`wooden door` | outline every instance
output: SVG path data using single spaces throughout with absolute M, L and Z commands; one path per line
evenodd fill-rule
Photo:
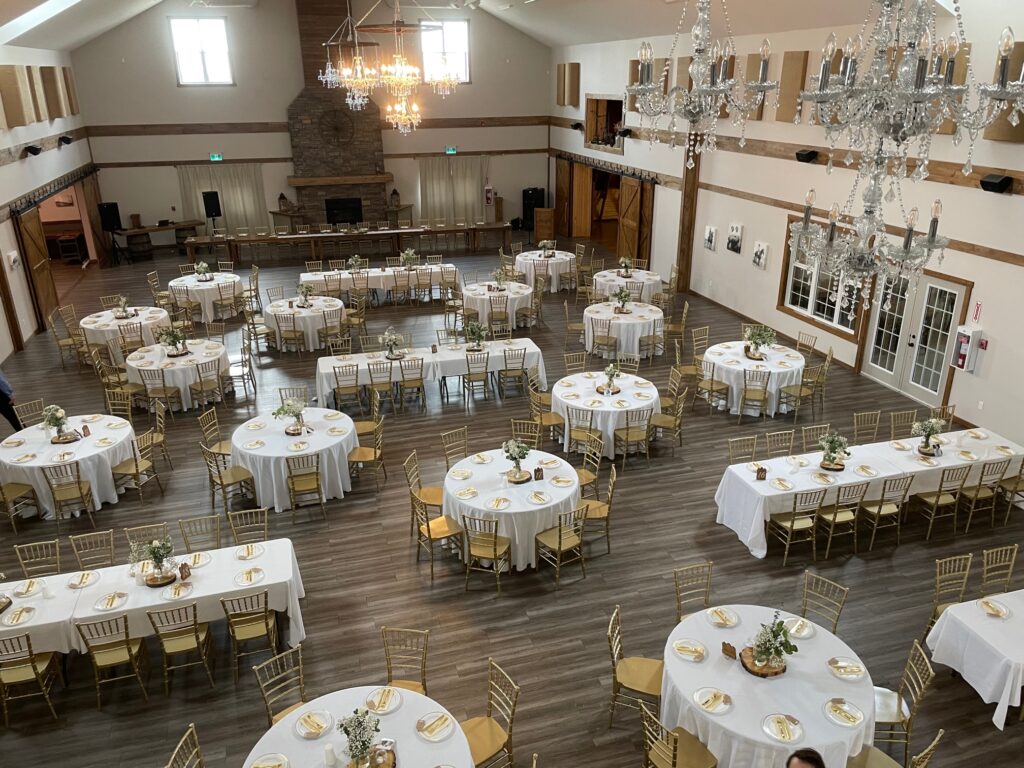
M 548 208 L 537 208 L 534 212 L 534 238 L 537 243 L 543 240 L 555 240 L 554 209 Z
M 591 203 L 592 189 L 592 168 L 586 165 L 575 163 L 572 170 L 572 227 L 571 238 L 587 238 L 591 237 L 592 213 Z
M 617 256 L 636 260 L 638 253 L 641 201 L 641 183 L 637 178 L 622 176 L 620 181 L 618 205 L 619 209 L 619 222 L 617 244 Z
M 556 158 L 555 215 L 557 236 L 566 237 L 571 237 L 571 215 L 572 185 L 572 164 L 567 158 Z
M 33 294 L 38 331 L 45 329 L 45 319 L 58 305 L 58 299 L 50 268 L 49 256 L 43 231 L 38 208 L 33 208 L 14 217 L 22 259 L 26 267 Z
M 94 173 L 80 182 L 82 192 L 81 203 L 84 208 L 84 213 L 88 218 L 91 230 L 92 244 L 101 268 L 110 265 L 111 253 L 110 235 L 102 231 L 102 225 L 98 207 L 101 199 L 98 181 L 98 175 Z
M 641 259 L 647 259 L 649 264 L 651 259 L 651 246 L 653 234 L 653 210 L 655 187 L 653 182 L 647 181 L 642 183 L 637 255 Z

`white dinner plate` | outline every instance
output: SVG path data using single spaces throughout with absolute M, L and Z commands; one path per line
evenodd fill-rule
M 855 472 L 860 475 L 866 477 L 874 477 L 878 475 L 877 471 L 868 465 L 863 465 L 863 464 L 856 467 Z
M 557 476 L 552 477 L 550 481 L 551 484 L 556 487 L 571 487 L 574 481 L 570 478 L 556 475 Z
M 342 418 L 343 414 L 337 411 L 332 411 L 324 416 L 325 420 L 336 420 Z
M 255 450 L 261 448 L 265 446 L 265 442 L 261 440 L 248 441 L 250 442 L 245 443 L 243 447 L 248 450 Z
M 21 626 L 32 620 L 36 610 L 33 606 L 20 606 L 17 608 L 13 608 L 5 612 L 0 619 L 3 625 L 11 627 L 17 626 Z
M 834 676 L 842 680 L 854 681 L 862 679 L 866 673 L 865 667 L 862 663 L 855 659 L 847 657 L 834 657 L 829 659 L 827 664 L 829 669 Z
M 178 582 L 164 588 L 161 593 L 161 596 L 164 600 L 171 601 L 179 600 L 187 597 L 193 592 L 193 585 L 189 582 Z
M 37 593 L 41 588 L 41 584 L 40 579 L 30 578 L 17 586 L 13 591 L 15 596 L 21 598 L 29 597 Z
M 324 710 L 315 710 L 303 714 L 295 721 L 294 728 L 296 733 L 300 738 L 308 740 L 315 740 L 332 732 L 333 718 L 331 714 Z
M 694 692 L 692 696 L 693 700 L 701 710 L 710 714 L 719 715 L 724 714 L 732 708 L 732 700 L 730 696 L 717 688 L 711 687 L 702 687 Z
M 212 559 L 211 555 L 207 552 L 197 552 L 186 555 L 184 561 L 192 569 L 202 568 L 210 563 Z
M 376 715 L 386 715 L 398 709 L 402 702 L 402 697 L 399 689 L 391 686 L 385 686 L 374 690 L 367 697 L 365 701 L 367 708 Z
M 789 632 L 790 636 L 797 639 L 802 639 L 812 637 L 815 632 L 815 627 L 813 623 L 802 617 L 792 617 L 784 621 L 784 625 Z
M 729 608 L 721 607 L 713 607 L 704 612 L 705 617 L 711 625 L 720 628 L 729 628 L 737 626 L 739 622 L 739 618 L 737 614 Z
M 268 753 L 258 757 L 251 763 L 252 768 L 290 768 L 290 763 L 287 757 L 279 753 Z
M 510 505 L 510 501 L 507 497 L 499 496 L 487 501 L 487 508 L 491 510 L 498 511 L 506 509 Z
M 856 705 L 842 698 L 837 697 L 828 700 L 824 703 L 823 708 L 826 718 L 833 723 L 842 727 L 853 728 L 858 726 L 864 721 L 864 714 Z
M 237 586 L 248 587 L 260 583 L 265 577 L 265 572 L 260 567 L 252 567 L 244 570 L 235 575 L 234 582 Z
M 762 729 L 769 737 L 777 741 L 788 744 L 797 742 L 802 738 L 803 729 L 799 721 L 795 717 L 781 713 L 767 715 L 762 722 Z
M 702 661 L 706 658 L 706 649 L 704 645 L 697 640 L 686 638 L 682 638 L 673 642 L 673 648 L 676 654 L 681 658 L 691 662 L 698 663 Z
M 104 612 L 116 610 L 122 606 L 127 601 L 128 593 L 118 591 L 105 595 L 94 603 L 94 609 L 98 611 Z
M 466 500 L 474 498 L 479 494 L 476 489 L 472 487 L 465 487 L 456 492 L 457 497 L 462 500 Z
M 100 576 L 97 571 L 89 570 L 91 571 L 83 571 L 72 575 L 67 582 L 67 586 L 72 589 L 82 589 L 95 583 L 99 580 Z
M 258 558 L 264 553 L 265 549 L 263 545 L 258 543 L 253 543 L 242 546 L 235 550 L 235 556 L 237 560 L 252 560 Z
M 416 721 L 416 734 L 428 742 L 437 743 L 447 738 L 454 732 L 454 719 L 449 715 L 439 712 L 431 712 Z
M 977 604 L 986 615 L 986 616 L 1002 620 L 1007 619 L 1010 615 L 1010 608 L 1003 603 L 1004 602 L 988 597 L 977 600 Z
M 539 505 L 550 503 L 550 496 L 542 491 L 533 491 L 528 495 L 528 499 L 532 504 Z
M 344 436 L 348 434 L 348 429 L 341 427 L 332 427 L 327 430 L 328 434 L 332 436 Z
M 473 463 L 480 464 L 489 464 L 493 459 L 493 457 L 487 454 L 480 453 L 473 455 L 472 459 Z
M 462 480 L 469 479 L 472 475 L 472 471 L 467 469 L 461 469 L 457 468 L 451 470 L 450 473 L 451 477 L 457 480 Z
M 248 430 L 254 431 L 259 430 L 265 428 L 265 423 L 261 422 L 251 422 L 253 423 L 246 424 L 245 427 Z

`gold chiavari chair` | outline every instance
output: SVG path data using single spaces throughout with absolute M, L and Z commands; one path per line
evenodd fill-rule
M 157 523 L 122 528 L 125 538 L 130 550 L 133 552 L 139 549 L 144 545 L 154 540 L 159 540 L 170 539 L 170 534 L 169 525 L 165 522 Z
M 231 439 L 222 439 L 219 427 L 219 422 L 216 411 L 213 407 L 198 416 L 198 421 L 203 435 L 203 439 L 210 450 L 216 453 L 226 455 L 230 455 L 231 451 Z
M 726 381 L 715 378 L 716 364 L 709 360 L 702 359 L 697 365 L 697 379 L 694 403 L 694 408 L 697 399 L 703 399 L 708 405 L 709 416 L 719 405 L 723 406 L 726 413 L 728 412 L 728 406 L 730 387 Z
M 173 411 L 175 406 L 184 411 L 181 389 L 179 387 L 167 385 L 165 371 L 159 368 L 155 369 L 146 368 L 138 370 L 145 387 L 145 397 L 149 402 L 151 408 L 155 402 L 161 402 L 174 420 Z
M 388 479 L 383 455 L 384 441 L 384 420 L 381 416 L 374 426 L 371 446 L 360 446 L 352 449 L 347 456 L 350 477 L 356 477 L 361 476 L 363 470 L 369 469 L 373 474 L 376 492 L 381 490 L 380 475 L 383 474 L 384 480 Z
M 616 605 L 609 622 L 607 633 L 612 669 L 612 690 L 609 709 L 609 729 L 612 725 L 616 706 L 620 705 L 637 710 L 644 701 L 657 705 L 660 701 L 664 665 L 663 661 L 641 657 L 630 657 L 625 655 L 621 630 L 620 607 Z
M 312 272 L 316 273 L 323 272 L 323 260 L 306 260 L 305 263 L 305 272 Z
M 300 359 L 302 351 L 306 350 L 306 343 L 305 332 L 301 329 L 296 327 L 295 315 L 283 312 L 274 315 L 277 326 L 277 335 L 280 351 L 287 352 L 290 346 L 294 348 Z
M 367 420 L 358 420 L 354 421 L 354 425 L 357 435 L 361 440 L 368 437 L 372 437 L 377 423 L 380 419 L 380 410 L 381 398 L 378 392 L 370 391 L 370 418 Z
M 154 480 L 163 496 L 164 490 L 153 460 L 153 434 L 151 430 L 137 435 L 133 441 L 133 456 L 111 467 L 116 488 L 126 487 L 130 482 L 137 490 L 141 501 L 143 501 L 143 493 L 145 485 Z
M 714 755 L 702 744 L 698 738 L 681 727 L 669 730 L 649 707 L 647 702 L 639 701 L 643 729 L 645 768 L 716 768 L 718 764 Z
M 268 508 L 263 507 L 234 511 L 228 511 L 227 518 L 235 545 L 245 545 L 266 542 L 269 537 L 269 519 Z
M 931 408 L 931 413 L 930 417 L 934 419 L 940 419 L 948 426 L 952 424 L 955 418 L 956 405 L 945 405 Z
M 586 497 L 588 488 L 592 489 L 594 499 L 600 501 L 599 481 L 600 467 L 604 451 L 604 442 L 602 438 L 595 436 L 591 436 L 586 443 L 583 459 L 582 467 L 576 469 L 577 477 L 581 491 L 581 497 Z
M 822 506 L 816 519 L 816 534 L 820 532 L 827 536 L 825 559 L 829 557 L 832 541 L 837 536 L 852 536 L 853 552 L 857 554 L 858 513 L 870 483 L 866 481 L 840 487 L 835 502 Z
M 566 372 L 566 375 L 574 375 L 586 372 L 587 362 L 587 352 L 578 352 L 576 353 L 567 353 L 563 354 L 563 358 Z
M 317 329 L 318 338 L 322 346 L 326 347 L 331 342 L 335 340 L 341 340 L 343 336 L 343 331 L 348 329 L 343 327 L 342 322 L 342 311 L 340 308 L 323 310 L 321 314 L 321 327 Z
M 963 602 L 973 558 L 973 553 L 965 554 L 935 560 L 935 581 L 933 597 L 933 610 L 925 631 L 926 635 L 946 609 L 957 603 Z
M 539 565 L 542 560 L 556 567 L 555 586 L 557 591 L 560 585 L 560 572 L 562 566 L 580 562 L 582 578 L 586 578 L 585 561 L 583 550 L 583 535 L 588 506 L 586 502 L 573 509 L 559 514 L 557 526 L 538 533 L 535 537 L 535 558 Z
M 781 456 L 788 456 L 793 454 L 793 441 L 796 430 L 783 430 L 765 434 L 766 452 L 769 458 Z
M 456 463 L 468 457 L 468 425 L 457 429 L 441 433 L 440 438 L 442 444 L 446 465 L 446 471 L 450 470 Z
M 429 630 L 407 629 L 394 627 L 382 626 L 381 630 L 387 673 L 387 685 L 427 695 L 427 662 Z
M 563 300 L 563 306 L 565 321 L 565 331 L 563 337 L 563 353 L 571 337 L 578 342 L 582 338 L 585 331 L 585 327 L 583 322 L 571 321 L 568 306 L 568 300 Z M 563 275 L 563 283 L 565 277 Z
M 698 610 L 704 610 L 710 607 L 710 602 L 713 568 L 713 561 L 705 561 L 673 570 L 676 600 L 676 611 L 677 623 L 681 622 L 686 616 Z
M 0 514 L 6 516 L 11 525 L 13 534 L 17 535 L 15 518 L 23 513 L 26 509 L 31 508 L 39 512 L 40 508 L 34 487 L 28 484 L 15 482 L 0 483 Z
M 306 703 L 302 649 L 300 644 L 252 667 L 260 688 L 266 711 L 268 722 L 270 726 Z
M 200 302 L 191 298 L 189 294 L 189 287 L 184 285 L 170 285 L 172 305 L 178 310 L 182 311 L 187 316 L 192 317 L 196 311 L 201 310 L 201 306 Z
M 880 687 L 874 687 L 875 711 L 875 723 L 874 742 L 904 744 L 904 765 L 908 764 L 915 716 L 920 705 L 927 693 L 935 674 L 925 652 L 918 641 L 914 640 L 908 660 L 902 674 L 898 687 L 895 691 Z
M 823 365 L 805 366 L 800 383 L 780 387 L 778 394 L 778 410 L 793 408 L 794 424 L 799 418 L 799 410 L 805 402 L 810 401 L 812 413 L 812 419 L 816 418 L 815 396 L 816 388 L 822 375 Z
M 602 434 L 600 430 L 593 427 L 594 410 L 588 408 L 573 406 L 566 406 L 565 427 L 568 431 L 568 451 L 572 453 L 585 446 L 592 437 L 601 438 Z
M 824 577 L 805 570 L 800 615 L 805 618 L 816 617 L 825 627 L 831 627 L 831 633 L 836 634 L 839 619 L 850 589 Z
M 903 764 L 895 760 L 874 746 L 865 746 L 862 751 L 848 761 L 847 768 L 903 768 Z M 940 729 L 932 741 L 923 751 L 912 757 L 909 764 L 906 768 L 928 768 L 945 731 Z
M 989 512 L 991 517 L 991 527 L 994 528 L 999 486 L 1008 470 L 1010 458 L 992 461 L 988 461 L 982 464 L 977 484 L 965 485 L 962 489 L 959 496 L 959 503 L 967 513 L 967 520 L 964 533 L 968 533 L 975 513 Z
M 89 622 L 76 622 L 75 626 L 87 649 L 87 653 L 93 665 L 98 710 L 102 708 L 101 685 L 134 678 L 138 683 L 147 702 L 148 698 L 144 677 L 148 677 L 149 661 L 146 643 L 142 637 L 131 637 L 126 614 L 111 618 Z M 115 674 L 120 667 L 128 667 L 130 671 L 123 674 Z
M 625 472 L 626 457 L 632 452 L 644 454 L 648 468 L 650 464 L 651 419 L 653 415 L 653 408 L 633 409 L 626 412 L 625 426 L 615 429 L 613 433 L 615 454 L 622 453 L 621 471 Z
M 253 368 L 251 344 L 247 338 L 248 329 L 243 326 L 242 331 L 243 340 L 240 350 L 239 359 L 230 359 L 226 368 L 222 368 L 220 374 L 222 391 L 226 394 L 236 392 L 236 385 L 240 384 L 243 388 L 245 398 L 248 400 L 250 386 L 252 386 L 254 397 L 257 391 L 256 381 Z
M 881 494 L 878 499 L 862 501 L 858 516 L 866 518 L 866 522 L 871 528 L 871 537 L 868 551 L 872 551 L 878 529 L 892 527 L 896 528 L 896 545 L 900 543 L 901 524 L 909 490 L 914 478 L 911 474 L 903 477 L 891 478 L 884 481 Z
M 792 510 L 790 512 L 773 515 L 768 520 L 767 531 L 785 545 L 782 567 L 786 565 L 790 548 L 793 543 L 810 542 L 812 546 L 812 560 L 816 562 L 817 546 L 815 531 L 815 521 L 825 497 L 826 489 L 803 492 L 794 494 Z
M 666 348 L 666 324 L 671 322 L 671 314 L 654 319 L 651 333 L 640 336 L 638 343 L 638 367 L 640 358 L 647 358 L 649 366 L 653 366 L 656 355 L 663 354 Z
M 990 549 L 983 550 L 983 565 L 981 591 L 983 597 L 997 591 L 1002 592 L 1008 591 L 1012 577 L 1019 546 L 1018 544 L 1013 544 Z
M 566 426 L 564 418 L 559 414 L 550 411 L 550 403 L 546 405 L 540 392 L 531 385 L 529 394 L 531 418 L 540 424 L 542 433 L 546 432 L 551 440 L 560 440 Z
M 62 366 L 62 370 L 65 369 L 65 355 L 70 355 L 76 362 L 78 357 L 74 338 L 69 333 L 66 328 L 62 331 L 57 322 L 58 313 L 55 309 L 48 317 L 48 323 L 50 330 L 58 349 Z
M 498 385 L 502 397 L 508 397 L 508 386 L 517 386 L 525 394 L 527 390 L 529 381 L 525 365 L 526 348 L 522 347 L 507 348 L 503 351 L 504 367 L 498 371 Z
M 512 339 L 512 326 L 507 323 L 496 323 L 491 321 L 488 326 L 488 332 L 491 338 L 495 341 L 507 341 Z
M 539 450 L 541 437 L 541 428 L 540 424 L 531 419 L 526 420 L 522 419 L 511 419 L 511 438 L 527 444 L 532 450 Z
M 195 263 L 190 263 L 188 264 L 180 264 L 178 265 L 180 276 L 183 276 L 195 274 Z
M 276 612 L 269 609 L 268 590 L 258 592 L 235 598 L 220 598 L 222 609 L 226 617 L 231 644 L 234 679 L 237 684 L 241 658 L 270 651 L 271 656 L 276 654 L 278 646 L 278 636 Z M 255 644 L 257 648 L 251 648 L 251 644 Z
M 539 364 L 535 364 L 527 368 L 527 376 L 529 389 L 539 393 L 541 402 L 545 408 L 550 409 L 551 403 L 551 393 L 547 392 L 540 392 L 541 388 L 547 384 L 541 380 L 540 373 Z
M 14 550 L 23 574 L 26 579 L 55 575 L 61 573 L 59 539 L 54 539 L 25 544 L 14 545 Z
M 147 613 L 162 650 L 165 695 L 169 695 L 171 671 L 194 666 L 203 666 L 211 687 L 215 687 L 211 667 L 213 663 L 213 644 L 208 622 L 200 623 L 198 619 L 197 604 L 193 602 L 187 605 L 160 610 L 148 610 Z M 197 658 L 192 661 L 173 663 L 176 658 L 195 654 Z
M 616 357 L 618 352 L 618 338 L 611 331 L 611 319 L 594 317 L 589 320 L 592 326 L 591 349 L 591 354 L 601 357 Z
M 54 720 L 58 719 L 50 694 L 56 682 L 64 682 L 58 653 L 51 652 L 37 653 L 33 651 L 30 635 L 26 633 L 0 637 L 0 704 L 3 711 L 5 729 L 11 725 L 9 721 L 11 702 L 40 696 L 45 700 Z M 12 609 L 12 614 L 20 609 Z
M 219 490 L 226 513 L 230 510 L 230 498 L 237 495 L 255 498 L 255 485 L 253 475 L 246 468 L 231 464 L 229 455 L 216 453 L 200 443 L 201 449 L 208 472 L 210 483 L 210 493 L 211 505 L 216 512 L 216 496 Z
M 640 356 L 627 353 L 620 352 L 617 357 L 617 363 L 621 371 L 624 373 L 636 376 L 639 372 L 640 360 Z
M 1006 505 L 1006 513 L 1004 519 L 1004 526 L 1008 524 L 1011 512 L 1016 504 L 1024 500 L 1024 462 L 1022 462 L 1017 471 L 1011 473 L 1000 482 L 998 488 L 998 498 L 997 503 L 1000 502 Z
M 432 584 L 434 579 L 434 566 L 435 552 L 434 545 L 438 543 L 451 545 L 451 551 L 461 555 L 463 548 L 464 530 L 462 525 L 454 518 L 441 514 L 433 518 L 429 516 L 428 509 L 421 499 L 410 491 L 410 500 L 417 539 L 417 563 L 422 549 L 428 554 Z
M 959 501 L 964 484 L 971 470 L 971 465 L 943 468 L 938 489 L 934 491 L 915 494 L 913 499 L 920 514 L 928 520 L 928 530 L 925 538 L 930 540 L 933 526 L 937 519 L 951 517 L 953 521 L 953 532 L 955 537 L 958 531 L 957 521 L 959 505 Z
M 799 331 L 796 348 L 797 353 L 804 355 L 808 359 L 813 358 L 818 336 Z
M 133 399 L 132 394 L 121 389 L 104 389 L 104 395 L 108 413 L 112 416 L 125 419 L 130 425 L 133 420 Z
M 470 574 L 473 570 L 493 574 L 496 580 L 497 594 L 501 595 L 500 580 L 502 570 L 511 568 L 511 539 L 497 534 L 497 520 L 490 520 L 464 515 L 462 521 L 464 532 L 463 553 L 466 566 L 464 590 L 468 591 Z M 485 567 L 482 563 L 490 561 L 491 565 Z
M 759 438 L 757 435 L 728 439 L 729 459 L 729 463 L 734 464 L 746 461 L 752 462 L 756 462 L 757 446 Z
M 768 415 L 768 394 L 771 371 L 744 370 L 744 384 L 741 392 L 737 424 L 742 423 L 744 413 L 747 406 L 756 407 L 762 419 L 766 419 Z
M 426 405 L 426 387 L 424 378 L 422 357 L 405 357 L 399 361 L 399 367 L 400 379 L 398 383 L 400 404 L 401 410 L 405 411 L 407 401 L 410 397 L 424 409 Z
M 119 294 L 100 296 L 99 299 L 101 306 L 104 310 L 116 309 L 120 305 L 121 299 L 121 295 Z
M 513 728 L 520 688 L 512 679 L 493 659 L 488 658 L 488 690 L 486 716 L 468 718 L 460 724 L 469 744 L 474 765 L 498 765 L 515 766 L 512 740 Z
M 327 343 L 328 354 L 333 356 L 352 355 L 352 338 L 346 334 L 340 337 L 331 339 Z M 347 334 L 347 329 L 343 332 Z
M 391 402 L 392 409 L 397 410 L 394 392 L 395 383 L 394 378 L 394 360 L 370 360 L 367 364 L 369 379 L 368 391 L 371 397 L 375 395 L 382 401 L 386 399 Z
M 876 411 L 858 412 L 853 414 L 854 424 L 854 430 L 853 443 L 860 445 L 875 442 L 877 439 L 877 435 L 881 414 L 881 410 Z
M 224 318 L 235 317 L 239 311 L 240 297 L 236 292 L 236 288 L 240 283 L 223 283 L 217 286 L 217 297 L 213 299 L 212 304 L 213 313 L 215 317 Z M 211 331 L 210 325 L 213 323 L 207 323 L 207 329 L 208 336 Z
M 890 440 L 897 440 L 910 438 L 914 422 L 917 421 L 917 409 L 911 409 L 907 410 L 890 412 Z
M 13 405 L 13 409 L 19 420 L 24 428 L 42 423 L 43 419 L 44 402 L 42 398 Z
M 652 414 L 650 422 L 652 440 L 667 436 L 671 439 L 671 450 L 673 458 L 677 446 L 682 447 L 682 433 L 685 398 L 689 390 L 684 388 L 678 403 L 670 407 L 663 406 L 663 412 Z
M 186 552 L 191 554 L 221 548 L 222 544 L 221 525 L 222 518 L 218 515 L 208 515 L 177 520 L 185 547 Z
M 55 518 L 58 534 L 60 530 L 61 517 L 70 516 L 83 509 L 89 520 L 91 527 L 95 528 L 93 513 L 95 505 L 90 482 L 81 478 L 80 466 L 78 461 L 43 466 L 43 473 L 53 500 Z
M 252 309 L 247 308 L 243 310 L 243 316 L 245 323 L 245 327 L 248 329 L 250 344 L 255 344 L 255 351 L 258 356 L 259 352 L 259 344 L 261 340 L 266 344 L 268 349 L 271 347 L 278 348 L 277 332 L 261 322 L 257 322 L 257 316 Z
M 585 509 L 585 517 L 583 529 L 584 538 L 589 530 L 595 529 L 600 532 L 589 538 L 590 543 L 603 537 L 606 542 L 607 554 L 611 553 L 610 536 L 610 525 L 617 474 L 614 465 L 610 466 L 607 484 L 606 501 L 601 501 L 595 498 L 582 500 L 582 504 Z
M 188 728 L 179 742 L 165 768 L 204 768 L 204 761 L 194 723 L 190 723 Z
M 807 426 L 801 428 L 802 442 L 802 449 L 804 453 L 809 453 L 820 449 L 819 441 L 832 429 L 830 424 L 815 425 Z
M 215 407 L 217 402 L 223 401 L 223 383 L 219 360 L 215 359 L 202 362 L 195 366 L 196 372 L 196 379 L 188 385 L 191 398 L 195 404 L 211 405 Z
M 424 504 L 428 509 L 435 508 L 439 511 L 443 508 L 443 488 L 438 485 L 423 485 L 417 451 L 414 450 L 407 458 L 403 465 L 410 494 Z M 414 533 L 411 527 L 410 534 Z
M 114 544 L 113 529 L 105 531 L 100 531 L 70 536 L 69 540 L 81 571 L 97 568 L 114 566 Z
M 309 399 L 309 388 L 303 384 L 303 386 L 283 387 L 278 387 L 279 396 L 281 404 L 284 405 L 285 401 L 290 400 L 298 401 L 304 405 L 308 403 Z
M 287 483 L 292 514 L 292 521 L 294 525 L 296 512 L 301 504 L 312 503 L 318 505 L 324 522 L 328 521 L 327 513 L 324 504 L 324 494 L 321 481 L 320 462 L 320 454 L 313 453 L 299 456 L 291 456 L 286 458 L 287 471 Z
M 490 352 L 484 351 L 477 353 L 466 352 L 465 356 L 466 364 L 466 371 L 462 376 L 461 384 L 464 395 L 467 399 L 474 397 L 478 389 L 483 392 L 484 400 L 488 399 L 490 388 L 490 378 L 488 373 Z
M 363 413 L 361 387 L 358 382 L 358 364 L 345 364 L 334 366 L 335 385 L 333 389 L 335 401 L 335 406 L 339 411 L 346 402 L 354 402 L 358 407 L 361 416 Z

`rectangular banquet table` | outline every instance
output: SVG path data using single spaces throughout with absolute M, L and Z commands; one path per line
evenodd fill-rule
M 967 482 L 977 482 L 982 463 L 1002 458 L 1012 458 L 1008 473 L 1018 470 L 1024 453 L 1024 448 L 988 430 L 980 429 L 950 433 L 942 436 L 946 443 L 942 456 L 936 457 L 937 467 L 928 467 L 919 462 L 918 438 L 899 441 L 907 450 L 898 450 L 891 440 L 850 447 L 851 455 L 846 461 L 847 469 L 840 473 L 827 473 L 837 481 L 829 487 L 825 504 L 833 503 L 840 487 L 866 481 L 870 482 L 866 498 L 877 498 L 886 479 L 908 475 L 914 476 L 910 494 L 933 491 L 938 488 L 943 468 L 970 464 L 973 468 Z M 802 455 L 807 464 L 794 473 L 786 457 L 757 462 L 768 469 L 766 481 L 757 481 L 747 462 L 727 466 L 714 497 L 719 511 L 715 521 L 732 529 L 755 557 L 764 558 L 768 552 L 764 525 L 771 515 L 791 511 L 794 497 L 798 493 L 823 488 L 814 479 L 822 457 L 821 451 Z M 790 490 L 778 490 L 770 482 L 779 476 L 795 486 Z M 861 465 L 869 465 L 877 474 L 872 477 L 864 477 L 855 470 Z M 975 455 L 973 460 L 960 456 L 961 449 Z M 1004 456 L 1001 447 L 1013 453 Z

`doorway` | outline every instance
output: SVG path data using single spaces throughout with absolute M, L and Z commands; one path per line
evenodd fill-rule
M 598 169 L 594 169 L 593 173 L 592 190 L 592 213 L 591 240 L 602 245 L 610 250 L 614 251 L 618 240 L 619 224 L 619 193 L 622 176 Z

